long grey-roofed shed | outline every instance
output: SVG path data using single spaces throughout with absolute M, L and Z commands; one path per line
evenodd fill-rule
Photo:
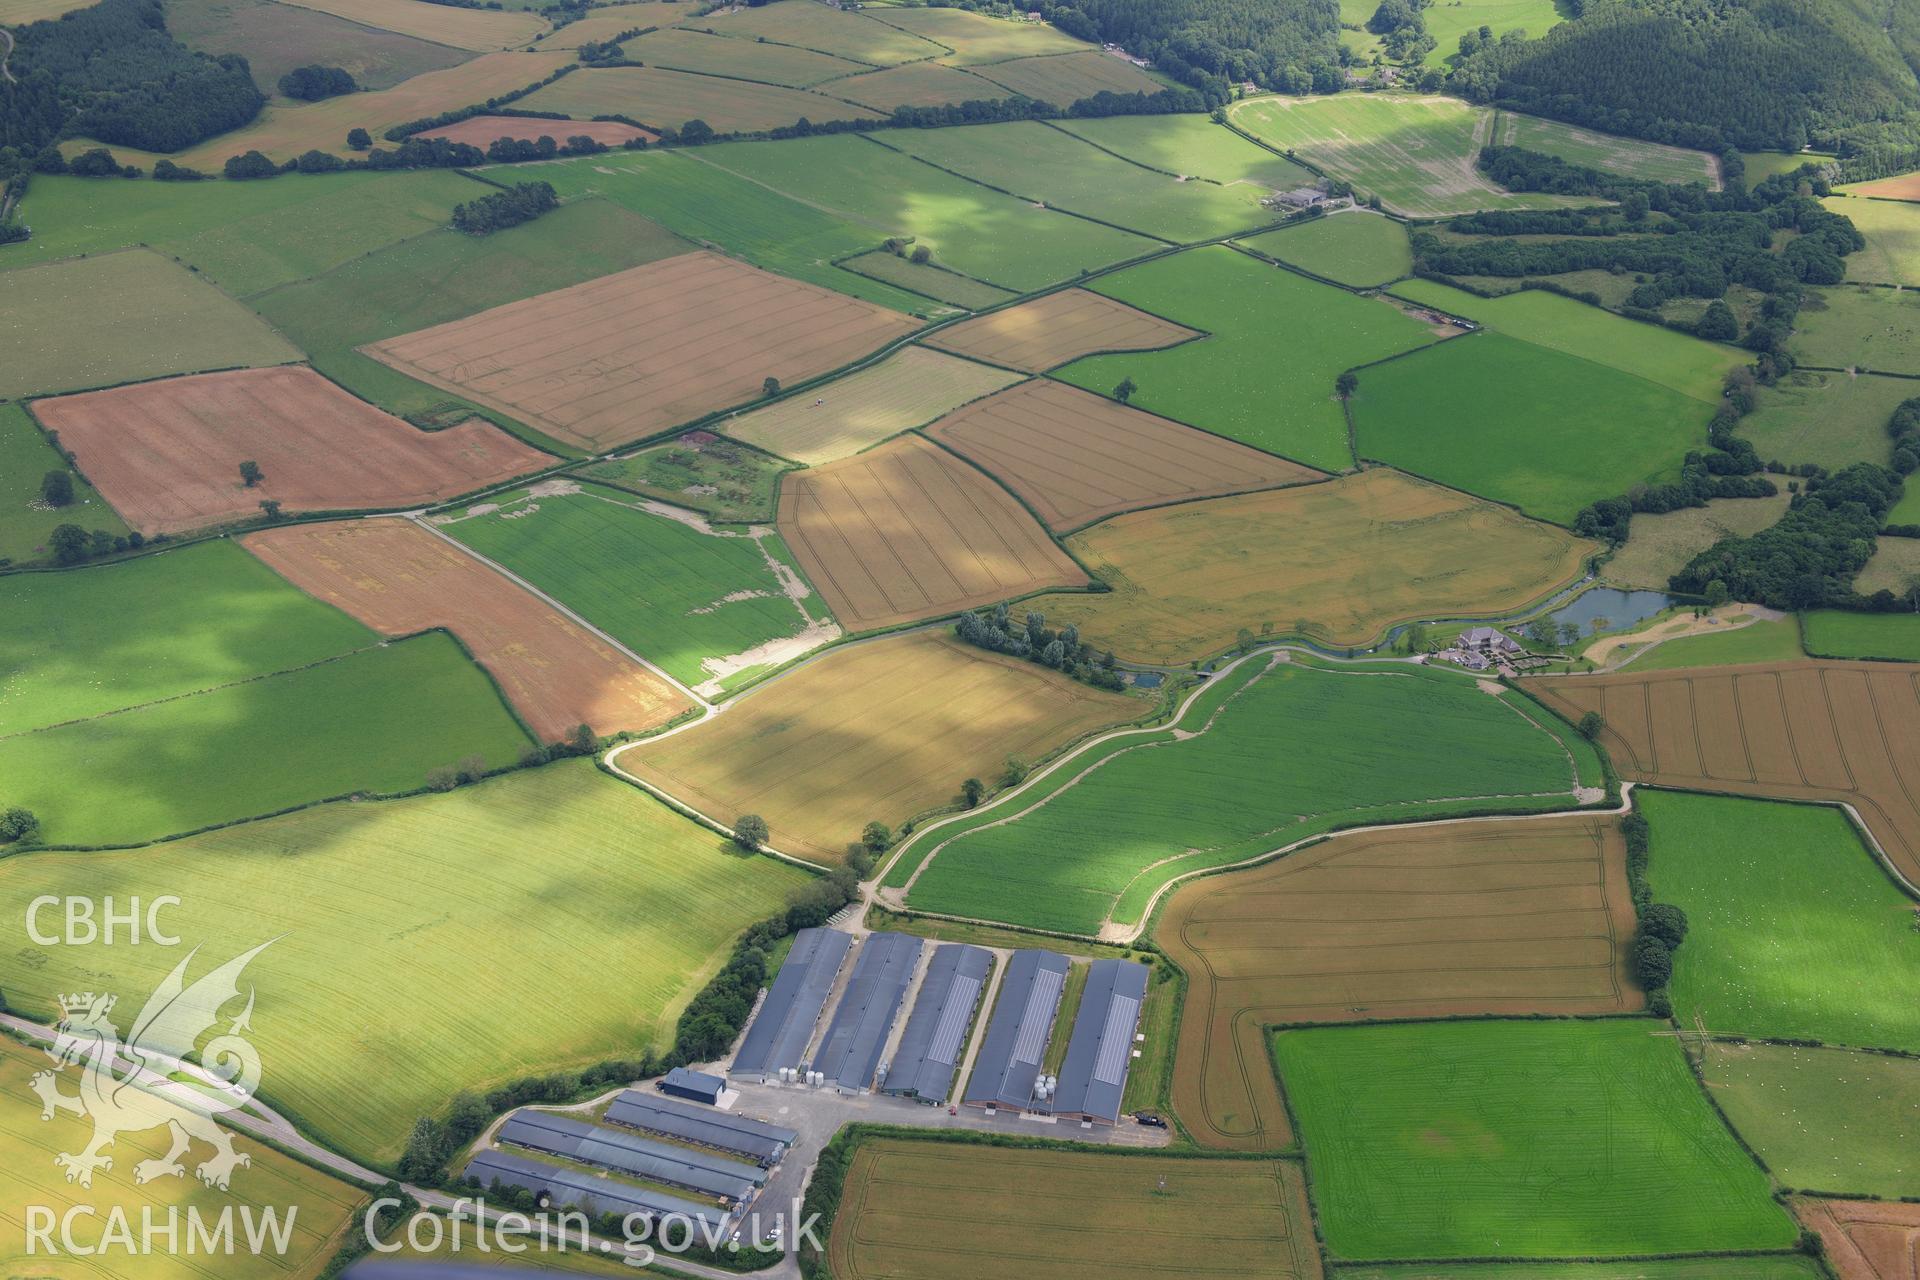
M 872 1085 L 877 1068 L 925 946 L 923 939 L 898 933 L 876 932 L 864 939 L 847 985 L 811 1066 L 844 1092 L 864 1092 Z
M 995 1007 L 965 1090 L 964 1101 L 969 1105 L 1020 1109 L 1032 1102 L 1033 1088 L 1060 1003 L 1070 965 L 1065 955 L 1037 950 L 1019 950 L 1012 955 L 1000 985 Z
M 836 978 L 850 948 L 852 937 L 836 930 L 813 928 L 799 930 L 790 952 L 753 1021 L 729 1069 L 729 1075 L 764 1081 L 782 1069 L 800 1066 Z
M 718 1231 L 727 1228 L 732 1216 L 716 1205 L 702 1204 L 609 1179 L 590 1170 L 565 1168 L 509 1152 L 483 1149 L 469 1161 L 464 1172 L 487 1187 L 496 1179 L 503 1184 L 547 1193 L 555 1204 L 582 1209 L 592 1215 L 643 1213 L 657 1220 L 675 1217 Z
M 887 1093 L 913 1097 L 937 1105 L 947 1102 L 972 1023 L 991 970 L 992 953 L 981 947 L 962 944 L 942 944 L 935 949 L 882 1088 Z
M 1053 1103 L 1056 1114 L 1107 1123 L 1117 1122 L 1147 986 L 1147 966 L 1134 962 L 1106 959 L 1093 962 L 1073 1026 Z
M 798 1136 L 794 1130 L 722 1111 L 669 1101 L 635 1090 L 626 1090 L 616 1097 L 604 1115 L 609 1122 L 719 1150 L 739 1153 L 765 1166 L 778 1163 Z
M 496 1136 L 499 1142 L 574 1160 L 736 1203 L 749 1201 L 768 1176 L 760 1167 L 651 1139 L 632 1133 L 546 1112 L 524 1112 L 507 1119 Z

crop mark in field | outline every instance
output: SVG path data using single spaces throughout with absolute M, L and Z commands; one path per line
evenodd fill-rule
M 1825 1255 L 1842 1280 L 1920 1280 L 1920 1204 L 1796 1197 L 1789 1203 L 1802 1224 L 1818 1234 L 1825 1245 Z
M 1064 290 L 941 330 L 926 345 L 993 364 L 1030 373 L 1041 373 L 1092 354 L 1160 349 L 1203 336 L 1196 331 L 1090 290 L 1076 288 Z
M 1910 884 L 1920 883 L 1920 673 L 1899 666 L 1860 662 L 1803 661 L 1704 671 L 1691 670 L 1545 679 L 1530 685 L 1562 714 L 1600 713 L 1606 722 L 1605 739 L 1624 775 L 1639 781 L 1738 794 L 1845 803 L 1856 807 L 1887 863 Z

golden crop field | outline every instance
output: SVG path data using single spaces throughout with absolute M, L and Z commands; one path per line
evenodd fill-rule
M 522 10 L 491 10 L 480 8 L 459 8 L 417 0 L 280 0 L 296 6 L 313 9 L 360 24 L 458 48 L 482 52 L 510 49 L 527 44 L 547 29 L 548 23 L 536 14 Z
M 1092 354 L 1159 349 L 1199 336 L 1196 332 L 1089 290 L 1067 289 L 945 329 L 927 340 L 928 345 L 980 360 L 1033 373 L 1043 372 Z

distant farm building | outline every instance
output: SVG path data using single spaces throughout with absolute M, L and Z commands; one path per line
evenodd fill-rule
M 1306 186 L 1273 193 L 1268 202 L 1274 205 L 1297 209 L 1306 209 L 1322 207 L 1328 203 L 1329 198 L 1327 192 L 1316 186 Z
M 604 1117 L 609 1123 L 744 1157 L 765 1168 L 781 1162 L 798 1135 L 793 1130 L 720 1111 L 659 1099 L 636 1090 L 627 1090 L 614 1099 Z
M 497 1134 L 498 1142 L 629 1177 L 694 1192 L 725 1204 L 738 1205 L 751 1201 L 768 1177 L 760 1166 L 701 1152 L 554 1113 L 527 1111 L 510 1116 Z
M 656 1084 L 656 1088 L 667 1095 L 712 1105 L 717 1104 L 727 1085 L 722 1077 L 690 1070 L 684 1067 L 676 1067 Z
M 611 1214 L 622 1217 L 637 1214 L 649 1220 L 682 1219 L 700 1230 L 724 1234 L 732 1222 L 733 1214 L 710 1203 L 703 1204 L 630 1183 L 617 1182 L 586 1168 L 570 1168 L 505 1151 L 485 1150 L 472 1157 L 463 1173 L 484 1188 L 496 1183 L 525 1189 L 537 1196 L 539 1203 L 579 1209 L 592 1216 Z

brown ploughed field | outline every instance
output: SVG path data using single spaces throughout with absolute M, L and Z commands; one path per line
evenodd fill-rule
M 524 117 L 480 115 L 441 128 L 425 130 L 417 136 L 426 139 L 436 138 L 475 146 L 483 150 L 502 137 L 533 142 L 542 136 L 551 137 L 562 146 L 572 137 L 583 136 L 612 147 L 620 147 L 633 137 L 645 137 L 651 142 L 658 137 L 646 130 L 617 121 L 554 120 Z
M 1624 845 L 1612 821 L 1588 815 L 1534 820 L 1449 823 L 1343 836 L 1248 870 L 1194 880 L 1172 897 L 1154 934 L 1190 978 L 1174 1072 L 1173 1103 L 1196 1140 L 1209 1147 L 1260 1151 L 1287 1146 L 1293 1138 L 1271 1065 L 1264 1029 L 1277 1024 L 1484 1014 L 1594 1014 L 1638 1010 L 1645 1000 L 1622 972 L 1636 922 L 1626 878 Z
M 947 328 L 928 340 L 928 346 L 1031 373 L 1041 373 L 1094 353 L 1161 349 L 1201 335 L 1195 331 L 1096 293 L 1075 287 Z
M 1920 171 L 1869 182 L 1850 188 L 1850 193 L 1856 196 L 1905 201 L 1920 201 Z
M 1920 1280 L 1920 1203 L 1833 1200 L 1809 1197 L 1796 1197 L 1789 1203 L 1802 1224 L 1820 1235 L 1829 1262 L 1842 1280 Z
M 364 352 L 412 377 L 495 408 L 569 444 L 597 453 L 759 396 L 765 377 L 792 382 L 833 370 L 916 328 L 918 321 L 859 300 L 778 276 L 709 252 L 692 251 L 371 345 Z
M 1140 507 L 1309 482 L 1326 478 L 1321 472 L 1048 379 L 1034 379 L 962 408 L 927 429 L 929 435 L 990 471 L 1028 502 L 1050 527 L 1062 533 Z
M 480 419 L 429 433 L 358 399 L 305 366 L 285 366 L 186 376 L 39 401 L 32 410 L 77 458 L 87 477 L 129 525 L 147 535 L 185 532 L 259 516 L 261 500 L 278 501 L 285 513 L 393 509 L 431 504 L 491 486 L 548 466 L 555 460 Z M 238 470 L 242 461 L 257 461 L 265 477 L 252 488 L 243 484 Z
M 667 681 L 460 548 L 409 521 L 394 518 L 280 527 L 246 535 L 241 544 L 293 584 L 388 636 L 402 636 L 441 626 L 453 632 L 495 680 L 535 735 L 545 743 L 563 739 L 581 722 L 599 735 L 655 729 L 693 705 Z
M 970 464 L 917 435 L 907 435 L 867 452 L 784 478 L 779 505 L 778 528 L 813 583 L 848 632 L 873 630 L 986 605 L 1052 586 L 1081 586 L 1089 580 L 1017 500 Z
M 1893 866 L 1910 882 L 1920 882 L 1920 672 L 1911 667 L 1867 662 L 1798 661 L 1716 669 L 1693 669 L 1530 681 L 1528 687 L 1572 720 L 1597 710 L 1606 722 L 1602 740 L 1623 778 L 1708 791 L 1852 804 Z

